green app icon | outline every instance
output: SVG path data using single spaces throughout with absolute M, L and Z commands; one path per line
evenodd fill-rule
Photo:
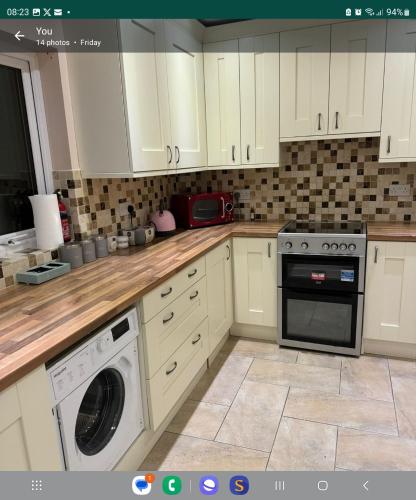
M 162 486 L 163 490 L 164 493 L 170 495 L 176 495 L 180 493 L 182 489 L 182 482 L 180 478 L 176 476 L 167 476 L 163 478 Z

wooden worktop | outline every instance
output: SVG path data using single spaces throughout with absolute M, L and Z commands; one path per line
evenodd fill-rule
M 135 250 L 101 259 L 77 269 L 66 275 L 39 286 L 15 285 L 0 292 L 0 391 L 41 364 L 47 362 L 137 301 L 142 296 L 200 256 L 226 239 L 233 236 L 256 237 L 275 237 L 285 222 L 264 223 L 238 223 L 184 232 L 161 243 L 140 251 Z M 416 224 L 369 224 L 368 235 L 370 240 L 416 241 Z

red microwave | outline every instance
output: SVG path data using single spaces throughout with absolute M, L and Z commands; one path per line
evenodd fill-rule
M 233 193 L 215 192 L 211 193 L 191 194 L 176 194 L 171 197 L 171 210 L 175 218 L 177 226 L 187 228 L 198 228 L 233 222 L 234 218 Z

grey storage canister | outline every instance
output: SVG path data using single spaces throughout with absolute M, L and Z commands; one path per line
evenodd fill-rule
M 109 254 L 108 255 L 108 250 L 107 237 L 103 235 L 99 235 L 95 237 L 95 244 L 96 254 L 97 258 L 107 257 Z
M 83 259 L 83 254 L 81 245 L 78 243 L 67 243 L 69 244 L 60 245 L 58 249 L 60 261 L 70 263 L 72 269 L 77 268 L 82 266 L 84 262 Z
M 96 254 L 95 243 L 92 239 L 89 239 L 81 241 L 82 250 L 84 263 L 87 263 L 92 262 L 96 260 Z

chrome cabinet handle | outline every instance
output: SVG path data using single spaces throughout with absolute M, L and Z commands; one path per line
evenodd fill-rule
M 268 257 L 271 258 L 271 242 L 268 242 Z
M 339 127 L 338 121 L 339 115 L 339 113 L 340 112 L 336 111 L 335 116 L 335 129 L 338 129 Z
M 227 257 L 226 259 L 227 261 L 230 260 L 231 254 L 231 250 L 229 245 L 228 244 L 226 245 L 227 251 Z
M 318 115 L 318 129 L 320 132 L 321 128 L 321 119 L 322 113 L 319 112 Z
M 169 317 L 165 319 L 163 319 L 163 324 L 165 324 L 169 322 L 173 319 L 174 315 L 174 312 L 171 312 Z
M 387 139 L 387 154 L 390 154 L 391 150 L 391 136 L 389 135 Z
M 190 294 L 190 298 L 189 296 L 190 300 L 192 300 L 196 298 L 198 296 L 199 292 L 197 291 L 195 291 L 195 293 L 191 295 Z
M 171 146 L 167 145 L 167 150 L 169 154 L 169 157 L 168 164 L 172 164 L 173 154 Z
M 163 298 L 167 296 L 171 293 L 172 293 L 173 289 L 174 288 L 170 287 L 169 288 L 167 292 L 162 292 L 161 294 L 161 298 Z
M 171 370 L 166 370 L 166 375 L 169 375 L 174 372 L 178 365 L 179 364 L 175 361 L 173 364 L 173 368 L 169 369 Z
M 374 263 L 377 263 L 378 259 L 378 254 L 379 248 L 377 245 L 375 248 L 374 259 Z
M 247 145 L 246 153 L 246 157 L 247 161 L 250 161 L 250 145 Z
M 232 145 L 232 161 L 235 162 L 235 145 Z
M 175 145 L 175 160 L 176 164 L 179 164 L 180 160 L 180 152 L 179 147 Z
M 201 334 L 198 334 L 198 337 L 194 340 L 192 341 L 192 345 L 194 345 L 198 343 L 201 339 Z
M 194 269 L 192 272 L 188 273 L 188 278 L 190 278 L 194 276 L 197 272 L 197 269 Z

